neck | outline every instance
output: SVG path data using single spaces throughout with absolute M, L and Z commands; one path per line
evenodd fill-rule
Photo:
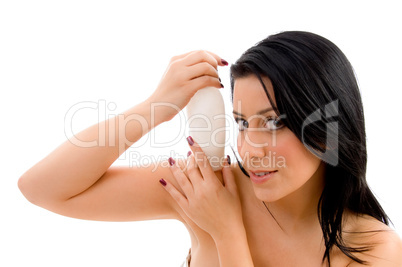
M 322 162 L 315 174 L 300 188 L 286 197 L 274 202 L 265 203 L 270 212 L 284 232 L 289 234 L 294 232 L 298 232 L 302 229 L 304 230 L 308 227 L 318 224 L 318 218 L 317 209 L 319 201 L 324 185 L 324 168 L 325 166 Z

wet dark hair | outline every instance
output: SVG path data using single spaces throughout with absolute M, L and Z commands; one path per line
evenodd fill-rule
M 358 85 L 351 65 L 347 58 L 337 46 L 328 40 L 320 36 L 309 32 L 289 31 L 270 36 L 249 49 L 231 67 L 231 83 L 232 103 L 235 79 L 256 75 L 259 79 L 271 104 L 278 115 L 286 116 L 283 122 L 305 145 L 309 150 L 320 158 L 326 163 L 325 174 L 325 185 L 317 209 L 326 249 L 323 258 L 323 262 L 327 259 L 330 264 L 330 252 L 334 245 L 351 259 L 362 264 L 367 263 L 357 258 L 356 254 L 370 250 L 370 243 L 366 246 L 352 247 L 347 245 L 342 236 L 342 222 L 344 212 L 348 210 L 360 215 L 368 215 L 388 225 L 389 219 L 367 184 L 366 177 L 367 153 L 363 107 Z M 261 77 L 268 77 L 272 82 L 276 104 L 272 100 Z M 247 175 L 246 171 L 242 168 L 243 172 Z

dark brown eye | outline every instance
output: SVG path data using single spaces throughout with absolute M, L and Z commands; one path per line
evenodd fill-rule
M 247 127 L 248 129 L 249 125 L 247 121 L 243 119 L 237 118 L 235 120 L 237 123 L 239 127 L 239 131 L 244 131 Z
M 283 127 L 284 125 L 283 121 L 279 118 L 276 118 L 272 117 L 271 118 L 267 118 L 266 123 L 266 128 L 273 131 L 277 130 Z

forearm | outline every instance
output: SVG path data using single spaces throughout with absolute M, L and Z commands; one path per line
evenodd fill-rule
M 86 190 L 98 180 L 106 171 L 115 160 L 129 147 L 147 133 L 154 127 L 164 121 L 163 114 L 153 112 L 150 101 L 145 101 L 123 113 L 100 123 L 92 126 L 71 137 L 65 142 L 45 158 L 30 169 L 20 178 L 19 183 L 20 189 L 28 199 L 36 204 L 43 205 L 42 201 L 61 201 L 66 200 Z
M 239 231 L 237 231 L 223 235 L 217 238 L 214 238 L 217 248 L 221 267 L 252 267 L 254 266 L 248 244 L 246 233 L 242 226 Z

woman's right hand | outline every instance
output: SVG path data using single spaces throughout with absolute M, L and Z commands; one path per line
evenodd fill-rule
M 160 119 L 166 121 L 170 120 L 186 106 L 194 94 L 200 89 L 207 87 L 223 88 L 223 85 L 221 84 L 217 69 L 218 66 L 226 66 L 228 63 L 213 53 L 204 51 L 194 51 L 179 56 L 173 57 L 157 88 L 147 101 L 155 105 L 156 112 Z

